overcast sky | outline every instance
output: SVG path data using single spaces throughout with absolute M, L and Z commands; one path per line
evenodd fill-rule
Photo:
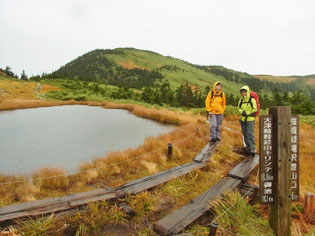
M 254 74 L 293 75 L 315 74 L 315 0 L 251 0 L 247 1 L 205 0 L 84 0 L 0 0 L 0 67 L 5 68 L 8 64 L 19 76 L 23 68 L 29 76 L 44 73 L 49 73 L 85 53 L 95 49 L 113 49 L 119 47 L 132 47 L 154 51 L 166 55 L 182 59 L 195 64 L 208 65 L 222 65 L 229 68 Z

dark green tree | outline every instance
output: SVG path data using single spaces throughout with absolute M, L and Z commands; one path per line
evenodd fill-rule
M 23 80 L 28 80 L 28 76 L 26 74 L 24 70 L 23 70 L 20 78 Z
M 315 114 L 315 108 L 310 99 L 306 96 L 304 92 L 300 90 L 300 91 L 295 92 L 291 98 L 290 99 L 292 113 L 297 114 L 307 115 L 311 115 Z

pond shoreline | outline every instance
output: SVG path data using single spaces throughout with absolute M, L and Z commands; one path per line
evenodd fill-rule
M 13 100 L 7 101 L 0 103 L 0 111 L 5 111 L 21 109 L 34 108 L 70 105 L 79 105 L 96 106 L 100 106 L 106 109 L 123 109 L 127 110 L 135 115 L 139 117 L 150 119 L 164 124 L 181 125 L 186 124 L 191 122 L 191 118 L 196 118 L 196 115 L 189 112 L 177 111 L 171 111 L 163 108 L 159 109 L 153 108 L 149 108 L 144 106 L 132 104 L 109 102 L 102 102 L 80 101 L 72 101 L 74 100 L 66 101 L 57 101 L 35 100 L 30 100 L 17 99 Z M 198 120 L 201 121 L 201 119 Z
M 56 101 L 36 100 L 29 100 L 15 99 L 17 100 L 5 101 L 4 103 L 0 104 L 0 111 L 4 111 L 22 109 L 32 108 L 47 107 L 54 106 L 73 105 L 81 105 L 98 106 L 102 106 L 105 104 L 101 102 L 94 102 L 74 101 Z
M 72 105 L 58 106 L 35 108 L 13 110 L 0 112 L 0 139 L 3 140 L 0 144 L 1 155 L 0 162 L 0 173 L 5 174 L 11 174 L 24 172 L 26 174 L 40 168 L 48 166 L 55 167 L 63 167 L 67 173 L 72 173 L 76 171 L 80 163 L 87 161 L 91 162 L 93 159 L 105 157 L 109 152 L 134 148 L 143 143 L 147 137 L 155 137 L 161 134 L 170 132 L 176 127 L 171 125 L 162 124 L 155 121 L 135 116 L 127 110 L 121 109 L 105 109 L 100 106 Z
M 0 111 L 10 111 L 24 109 L 40 108 L 62 106 L 77 105 L 101 107 L 105 109 L 119 109 L 126 110 L 138 117 L 144 118 L 150 120 L 166 125 L 176 125 L 174 131 L 186 124 L 190 124 L 194 123 L 194 125 L 200 124 L 201 120 L 199 116 L 188 112 L 177 111 L 173 111 L 162 109 L 151 108 L 139 105 L 131 104 L 127 104 L 111 102 L 101 102 L 79 101 L 56 101 L 36 100 L 32 100 L 14 99 L 16 100 L 11 100 L 4 103 L 0 103 Z M 12 175 L 10 173 L 9 176 L 18 176 L 20 175 L 16 173 Z M 0 173 L 0 175 L 7 176 L 9 175 L 4 173 Z M 125 152 L 125 149 L 120 150 Z M 19 173 L 23 176 L 25 174 Z M 98 159 L 102 159 L 101 157 Z
M 26 176 L 22 173 L 13 175 L 6 175 L 0 174 L 0 183 L 18 182 L 15 184 L 7 184 L 0 192 L 0 207 L 5 205 L 45 198 L 49 196 L 55 196 L 85 191 L 90 189 L 91 184 L 96 187 L 104 186 L 113 187 L 118 186 L 130 180 L 173 167 L 180 163 L 184 163 L 191 159 L 204 145 L 203 138 L 208 131 L 204 125 L 204 117 L 188 112 L 151 108 L 138 105 L 107 102 L 79 102 L 73 101 L 61 102 L 36 101 L 17 102 L 9 107 L 0 106 L 0 111 L 9 110 L 64 105 L 80 105 L 101 106 L 105 108 L 116 109 L 125 109 L 137 116 L 157 121 L 166 124 L 174 124 L 178 125 L 172 132 L 154 137 L 145 138 L 144 143 L 135 148 L 131 148 L 124 150 L 111 152 L 102 158 L 97 158 L 90 162 L 85 162 L 81 163 L 78 172 L 70 175 L 61 169 L 51 168 L 45 168 L 39 169 L 36 173 Z M 173 143 L 181 140 L 186 141 L 182 144 L 173 146 L 173 157 L 171 161 L 167 157 L 167 146 L 169 142 Z M 196 132 L 196 127 L 203 127 Z M 51 178 L 51 176 L 61 176 L 57 178 Z M 31 179 L 39 179 L 35 181 L 28 181 Z

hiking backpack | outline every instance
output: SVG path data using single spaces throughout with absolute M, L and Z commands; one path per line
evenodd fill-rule
M 251 91 L 250 93 L 250 97 L 248 103 L 250 103 L 253 110 L 253 106 L 252 99 L 255 99 L 256 100 L 257 108 L 257 113 L 256 111 L 254 117 L 258 116 L 260 111 L 260 107 L 259 98 L 258 94 L 255 92 Z M 240 103 L 239 108 L 241 108 L 243 102 L 243 98 Z
M 212 100 L 214 96 L 217 97 L 221 97 L 222 99 L 223 95 L 223 92 L 220 93 L 220 95 L 214 95 L 214 91 L 211 91 L 211 99 L 209 100 Z

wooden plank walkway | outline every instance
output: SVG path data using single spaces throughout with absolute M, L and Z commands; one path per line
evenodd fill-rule
M 158 233 L 162 235 L 172 235 L 181 232 L 183 229 L 196 220 L 210 209 L 211 205 L 210 203 L 224 193 L 224 192 L 232 190 L 240 186 L 242 182 L 242 180 L 248 178 L 250 173 L 258 164 L 259 157 L 257 154 L 254 158 L 245 160 L 232 169 L 229 173 L 228 177 L 223 179 L 203 193 L 185 205 L 169 215 L 166 216 L 157 222 L 154 226 L 154 230 Z
M 211 145 L 209 142 L 204 148 L 203 148 L 201 152 L 197 154 L 195 158 L 192 160 L 195 162 L 205 162 L 209 161 L 209 158 L 208 158 L 212 153 L 215 150 L 216 146 L 221 142 L 215 142 L 215 143 Z
M 66 195 L 68 196 L 49 198 L 30 202 L 20 203 L 2 207 L 0 209 L 0 222 L 5 222 L 24 217 L 41 215 L 56 212 L 67 210 L 81 205 L 86 204 L 96 199 L 105 200 L 116 198 L 117 191 L 114 191 L 106 189 L 101 189 L 80 193 Z
M 206 165 L 205 163 L 189 162 L 189 163 L 169 169 L 165 171 L 157 173 L 147 177 L 141 178 L 123 185 L 119 188 L 118 189 L 122 191 L 126 194 L 135 194 L 142 191 L 152 188 L 168 181 L 175 178 L 186 174 L 190 172 L 195 169 L 204 167 Z
M 249 174 L 259 163 L 259 155 L 256 154 L 254 157 L 247 157 L 244 161 L 240 163 L 229 172 L 228 175 L 229 176 L 233 178 L 236 178 L 241 180 L 244 181 L 248 178 Z
M 105 200 L 113 200 L 127 195 L 128 194 L 135 194 L 142 191 L 147 190 L 180 176 L 184 175 L 195 169 L 204 167 L 215 149 L 215 147 L 219 144 L 211 145 L 207 144 L 197 156 L 203 157 L 197 161 L 190 162 L 183 165 L 174 167 L 164 171 L 148 176 L 132 181 L 114 189 L 99 189 L 75 194 L 71 194 L 61 197 L 57 197 L 10 205 L 8 206 L 0 207 L 0 224 L 5 225 L 15 219 L 26 217 L 30 217 L 70 210 L 87 204 L 91 202 Z
M 196 198 L 191 201 L 186 205 L 180 208 L 173 213 L 163 218 L 157 222 L 154 226 L 154 230 L 158 233 L 162 235 L 170 235 L 175 234 L 183 230 L 187 226 L 193 222 L 205 213 L 210 209 L 210 202 L 218 197 L 226 191 L 232 190 L 240 185 L 241 180 L 231 178 L 227 177 L 222 180 Z

